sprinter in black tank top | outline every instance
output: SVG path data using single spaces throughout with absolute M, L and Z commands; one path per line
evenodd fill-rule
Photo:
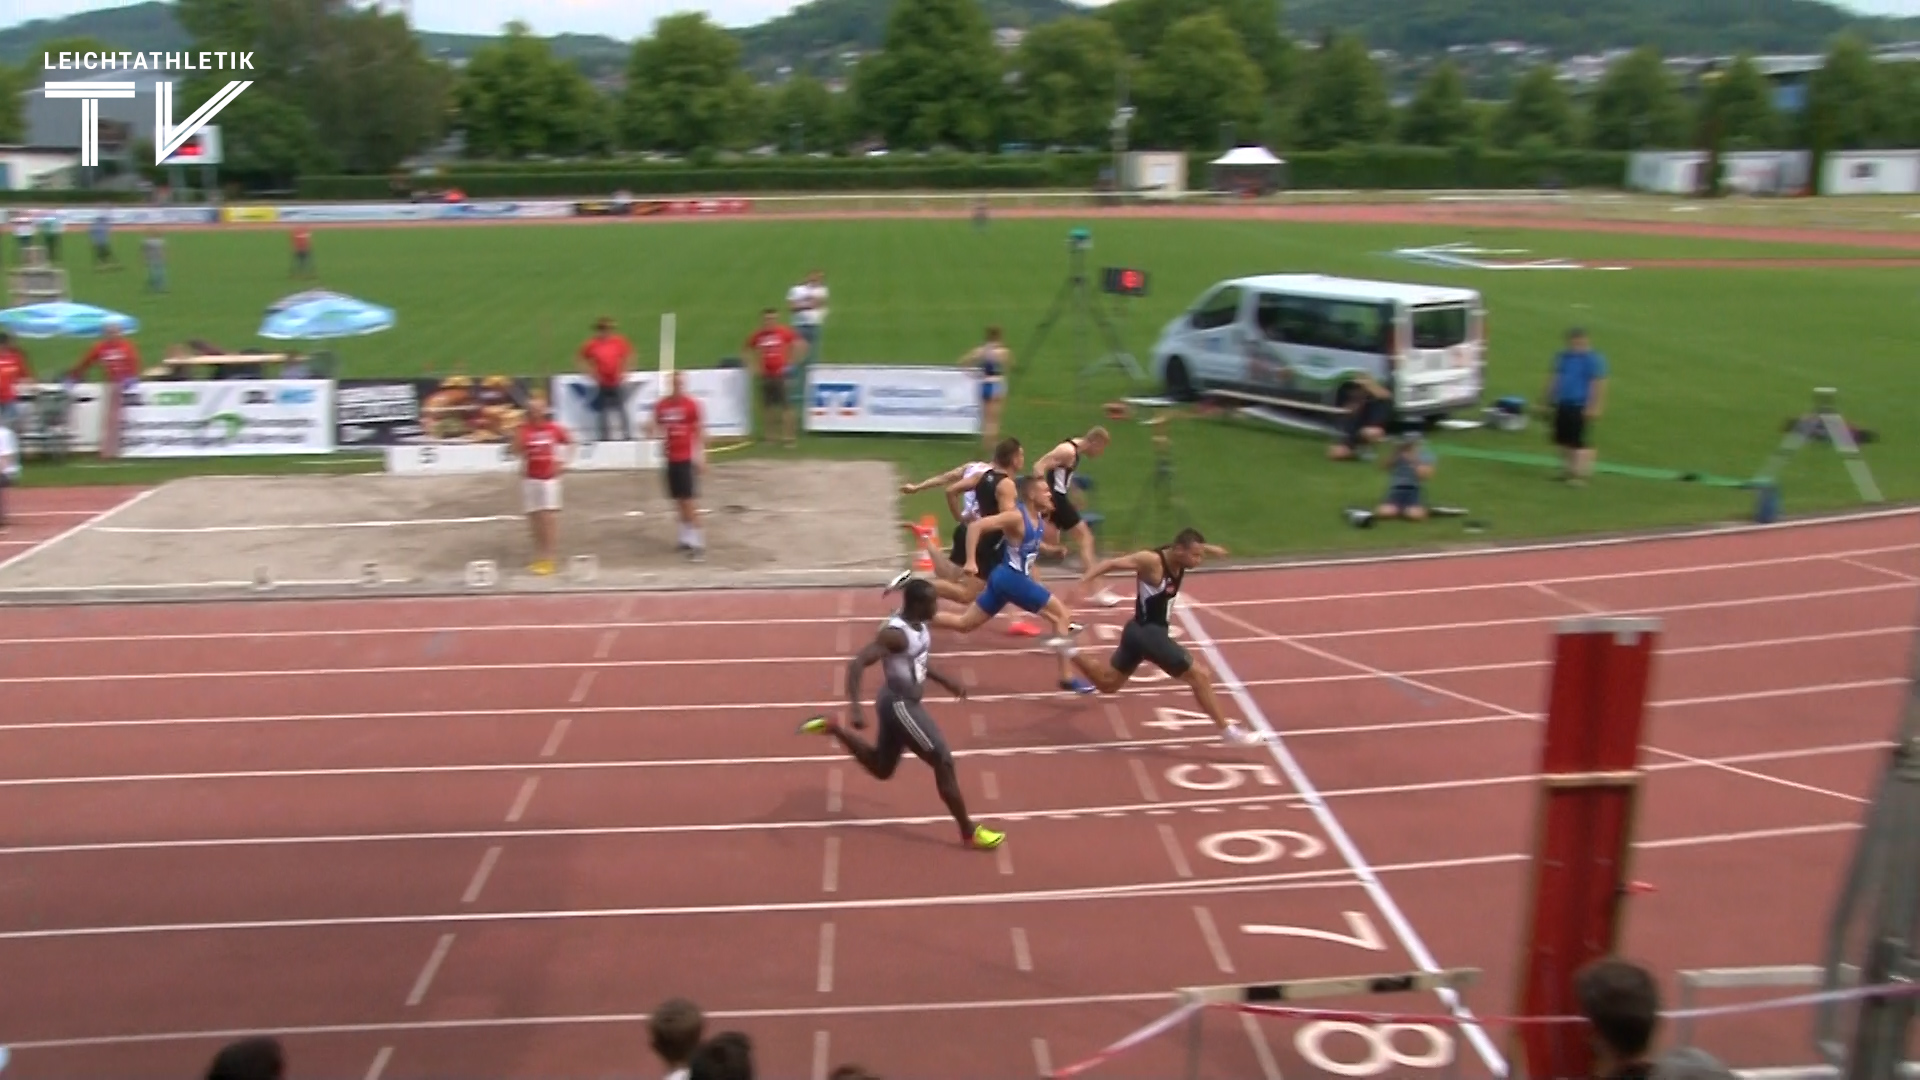
M 974 518 L 990 516 L 1015 502 L 1014 479 L 1024 467 L 1024 449 L 1018 439 L 1008 438 L 997 444 L 990 469 L 970 477 L 962 476 L 946 487 L 949 504 L 957 505 L 970 495 L 977 509 Z M 965 564 L 964 539 L 967 523 L 962 521 L 957 526 L 953 551 L 941 551 L 932 536 L 921 536 L 918 541 L 935 565 L 936 573 L 932 583 L 939 599 L 960 606 L 972 604 L 986 585 L 983 577 L 972 577 L 956 571 Z M 1001 535 L 996 532 L 990 537 L 984 537 L 976 553 L 976 565 L 988 572 L 999 562 Z M 915 576 L 910 569 L 896 576 L 882 594 L 896 592 Z M 904 526 L 912 531 L 916 526 L 909 521 Z
M 1183 586 L 1185 573 L 1203 562 L 1207 556 L 1226 556 L 1226 549 L 1206 543 L 1199 531 L 1189 528 L 1182 531 L 1169 546 L 1108 559 L 1092 567 L 1084 580 L 1090 581 L 1119 570 L 1132 570 L 1137 581 L 1133 618 L 1124 626 L 1118 646 L 1107 660 L 1091 658 L 1076 650 L 1070 660 L 1102 694 L 1117 694 L 1143 661 L 1152 663 L 1174 679 L 1187 683 L 1205 714 L 1219 726 L 1226 741 L 1241 746 L 1259 744 L 1261 738 L 1239 722 L 1225 718 L 1213 689 L 1213 673 L 1207 664 L 1196 660 L 1172 638 L 1171 609 Z

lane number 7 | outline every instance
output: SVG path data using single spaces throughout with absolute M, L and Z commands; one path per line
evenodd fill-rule
M 1348 911 L 1342 913 L 1352 934 L 1346 935 L 1331 931 L 1305 927 L 1261 924 L 1243 924 L 1240 928 L 1242 932 L 1251 935 L 1282 936 L 1315 939 L 1372 951 L 1386 951 L 1386 944 L 1369 918 L 1362 912 Z

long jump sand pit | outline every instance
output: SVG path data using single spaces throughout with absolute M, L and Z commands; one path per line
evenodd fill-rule
M 695 565 L 677 549 L 677 524 L 659 472 L 581 472 L 566 477 L 559 527 L 560 574 L 544 578 L 528 571 L 532 547 L 517 475 L 198 477 L 171 482 L 94 523 L 0 567 L 0 600 L 11 602 L 193 598 L 215 595 L 315 595 L 680 588 L 866 584 L 883 582 L 903 565 L 903 532 L 897 522 L 897 474 L 886 463 L 741 461 L 710 467 L 700 486 L 707 559 Z M 498 581 L 477 586 L 468 581 L 469 564 L 491 561 Z M 591 556 L 591 568 L 576 563 L 575 556 Z

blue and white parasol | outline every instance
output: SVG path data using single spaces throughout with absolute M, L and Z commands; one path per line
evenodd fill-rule
M 268 315 L 258 332 L 261 337 L 280 340 L 312 340 L 365 335 L 389 330 L 398 322 L 394 310 L 349 297 L 334 294 L 295 303 Z
M 0 310 L 0 328 L 24 338 L 98 337 L 107 326 L 114 326 L 123 334 L 137 334 L 139 322 L 130 316 L 96 306 L 71 302 L 47 302 Z

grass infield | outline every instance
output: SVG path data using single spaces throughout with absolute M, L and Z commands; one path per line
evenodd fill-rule
M 1151 274 L 1150 297 L 1097 300 L 1143 365 L 1160 327 L 1215 280 L 1247 273 L 1309 271 L 1480 288 L 1490 309 L 1492 395 L 1540 396 L 1549 359 L 1568 325 L 1586 326 L 1614 369 L 1607 413 L 1595 430 L 1603 460 L 1637 468 L 1739 478 L 1755 473 L 1817 386 L 1837 386 L 1848 419 L 1881 435 L 1868 457 L 1888 499 L 1920 500 L 1920 457 L 1905 446 L 1920 423 L 1916 386 L 1920 268 L 1656 268 L 1655 260 L 1835 258 L 1868 254 L 1844 247 L 1471 227 L 1095 219 L 1089 268 L 1135 266 Z M 829 363 L 951 364 L 993 322 L 1005 327 L 1017 361 L 1005 428 L 1037 452 L 1101 421 L 1100 401 L 1151 391 L 1110 372 L 1080 386 L 1083 355 L 1069 318 L 1033 353 L 1034 331 L 1066 281 L 1068 220 L 999 219 L 980 231 L 964 220 L 841 221 L 710 221 L 629 225 L 328 229 L 314 232 L 319 284 L 396 308 L 401 325 L 387 334 L 332 343 L 344 377 L 566 371 L 595 317 L 611 314 L 653 366 L 662 312 L 677 313 L 679 365 L 708 367 L 740 354 L 761 308 L 781 305 L 786 287 L 814 267 L 825 269 L 833 296 L 822 356 Z M 1122 422 L 1108 456 L 1085 465 L 1111 543 L 1153 540 L 1188 521 L 1245 556 L 1460 540 L 1460 520 L 1353 531 L 1339 510 L 1379 499 L 1384 479 L 1378 467 L 1326 463 L 1321 441 L 1246 421 L 1194 418 L 1172 425 L 1176 510 L 1155 520 L 1147 512 L 1152 454 L 1144 429 Z M 1468 508 L 1493 540 L 1671 525 L 1749 516 L 1751 492 L 1637 475 L 1603 475 L 1584 491 L 1563 488 L 1544 467 L 1510 459 L 1550 452 L 1538 422 L 1523 433 L 1441 433 L 1434 501 Z M 272 229 L 168 233 L 170 294 L 145 295 L 133 234 L 116 237 L 125 271 L 93 272 L 77 232 L 68 246 L 75 299 L 133 313 L 143 321 L 138 343 L 152 360 L 170 343 L 202 337 L 230 349 L 267 345 L 253 335 L 269 302 L 312 283 L 292 281 L 286 233 Z M 203 471 L 311 472 L 379 467 L 367 458 L 73 464 L 28 470 L 29 484 L 142 483 Z M 1398 247 L 1462 241 L 1550 258 L 1642 263 L 1629 271 L 1471 271 L 1418 266 L 1382 254 Z M 891 460 L 915 480 L 977 455 L 971 439 L 804 437 L 799 455 Z M 1812 447 L 1784 475 L 1784 510 L 1800 512 L 1856 505 L 1854 489 L 1830 448 Z M 37 371 L 58 371 L 79 356 L 79 342 L 27 342 Z M 936 494 L 906 501 L 909 516 L 940 510 Z M 725 458 L 795 453 L 756 445 Z

